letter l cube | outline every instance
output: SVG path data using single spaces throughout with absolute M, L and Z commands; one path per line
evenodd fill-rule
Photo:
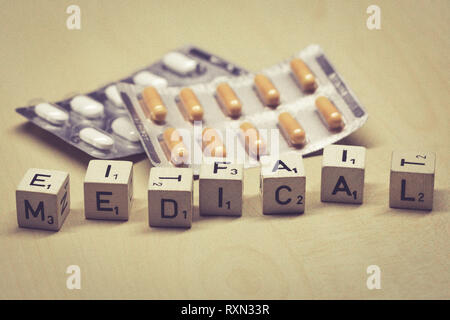
M 435 153 L 429 152 L 409 152 L 393 151 L 392 156 L 390 178 L 390 194 L 389 203 L 391 208 L 403 208 L 425 210 L 432 210 L 434 186 L 435 166 L 436 157 Z

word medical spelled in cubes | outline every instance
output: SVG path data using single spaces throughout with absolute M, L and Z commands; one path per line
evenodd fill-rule
M 16 189 L 17 218 L 19 227 L 59 231 L 70 211 L 69 173 L 65 172 L 32 168 L 27 171 Z M 84 210 L 86 219 L 119 220 L 128 220 L 133 200 L 133 163 L 129 161 L 107 160 L 90 160 L 84 180 Z M 150 171 L 148 186 L 148 221 L 150 227 L 171 227 L 190 228 L 193 220 L 193 182 L 194 170 L 188 167 L 153 167 Z M 292 152 L 276 157 L 268 155 L 261 156 L 260 188 L 262 205 L 262 215 L 290 214 L 299 214 L 305 212 L 306 198 L 306 177 L 302 156 Z M 405 152 L 393 151 L 392 158 L 390 180 L 389 205 L 393 208 L 432 210 L 436 154 L 429 152 Z M 203 216 L 241 216 L 243 207 L 243 189 L 244 167 L 221 156 L 212 158 L 200 165 L 199 184 L 199 213 Z M 321 201 L 358 204 L 363 202 L 366 149 L 359 146 L 331 145 L 324 148 L 321 175 Z M 203 136 L 205 148 L 210 148 L 216 154 L 226 153 L 224 147 L 216 131 L 206 127 Z M 174 156 L 182 158 L 185 152 L 183 145 L 171 148 Z M 166 134 L 178 134 L 174 128 Z M 256 144 L 258 150 L 260 145 Z

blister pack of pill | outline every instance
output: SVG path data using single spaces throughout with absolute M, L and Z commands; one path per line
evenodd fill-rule
M 167 88 L 161 88 L 120 83 L 117 86 L 131 118 L 139 134 L 144 148 L 153 166 L 165 166 L 169 165 L 193 167 L 196 174 L 202 162 L 219 157 L 226 160 L 243 163 L 245 167 L 257 166 L 262 159 L 293 151 L 303 155 L 314 152 L 347 136 L 359 128 L 366 122 L 368 115 L 356 97 L 318 45 L 310 45 L 292 57 L 257 74 L 245 74 L 238 77 L 219 77 L 207 83 Z
M 43 99 L 35 99 L 30 102 L 31 106 L 17 108 L 16 111 L 35 124 L 95 158 L 106 159 L 114 159 L 139 154 L 144 152 L 140 142 L 139 135 L 130 119 L 116 86 L 117 82 L 122 82 L 138 86 L 150 86 L 161 89 L 173 86 L 189 85 L 212 81 L 216 77 L 224 76 L 233 77 L 242 75 L 247 73 L 247 71 L 228 61 L 195 46 L 185 46 L 165 54 L 162 59 L 145 68 L 141 69 L 118 81 L 107 84 L 89 93 L 73 95 L 69 98 L 56 102 L 49 102 Z

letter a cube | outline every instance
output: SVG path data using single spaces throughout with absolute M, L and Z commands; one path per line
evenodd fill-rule
M 276 159 L 270 158 L 262 158 L 261 161 L 263 164 L 261 170 L 261 186 L 263 214 L 272 214 L 303 213 L 305 209 L 305 188 L 306 180 L 302 156 L 295 153 L 284 155 Z
M 124 220 L 128 220 L 132 202 L 133 194 L 133 163 L 129 161 L 99 160 L 90 160 L 84 181 L 84 195 L 85 215 L 86 219 Z
M 436 157 L 435 153 L 429 152 L 405 152 L 393 151 L 392 156 L 390 178 L 390 196 L 389 203 L 391 208 L 403 208 L 425 210 L 432 210 L 433 201 L 435 166 L 435 161 Z
M 193 169 L 187 168 L 153 167 L 150 172 L 148 191 L 148 201 L 149 223 L 150 227 L 179 227 L 190 228 L 192 223 L 193 187 Z
M 321 183 L 321 201 L 326 202 L 335 202 L 361 204 L 363 201 L 364 177 L 365 169 L 365 148 L 358 146 L 330 145 L 324 148 L 323 155 Z
M 228 161 L 219 160 L 212 163 L 202 163 L 199 178 L 199 210 L 201 215 L 212 215 L 241 216 L 242 214 L 243 171 L 243 166 L 240 164 L 234 164 Z
M 63 224 L 70 211 L 70 193 L 69 174 L 65 172 L 50 170 L 31 168 L 26 173 L 16 189 L 16 202 L 18 223 L 19 227 L 31 228 L 58 231 Z

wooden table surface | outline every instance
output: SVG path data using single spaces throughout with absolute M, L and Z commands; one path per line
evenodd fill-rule
M 66 9 L 70 1 L 26 1 L 0 0 L 0 117 L 1 143 L 0 288 L 0 298 L 42 298 L 46 299 L 111 298 L 189 299 L 205 298 L 283 299 L 354 298 L 371 299 L 450 298 L 449 129 L 450 1 L 164 1 L 75 1 L 81 8 L 81 30 L 69 31 L 66 27 Z M 83 178 L 90 158 L 26 121 L 13 110 L 34 98 L 58 100 L 73 92 L 86 92 L 110 81 L 118 79 L 158 59 L 170 49 L 189 43 L 195 44 L 254 71 L 274 64 L 312 43 L 320 44 L 369 112 L 369 120 L 364 127 L 339 143 L 365 146 L 367 150 L 365 197 L 363 206 L 320 203 L 320 181 L 321 155 L 306 158 L 307 186 L 305 215 L 297 216 L 262 216 L 258 185 L 259 169 L 245 172 L 243 214 L 240 218 L 204 218 L 198 216 L 198 194 L 195 195 L 196 212 L 191 230 L 148 228 L 146 185 L 150 168 L 149 161 L 143 156 L 133 157 L 135 174 L 135 198 L 129 222 L 85 221 L 83 209 Z M 71 212 L 59 233 L 17 228 L 14 190 L 26 170 L 31 167 L 69 171 L 71 180 Z M 437 153 L 433 212 L 391 209 L 388 205 L 390 156 L 395 149 L 427 150 Z M 81 267 L 81 290 L 67 290 L 65 270 L 70 264 Z M 366 9 L 372 3 L 381 7 L 381 30 L 368 30 Z M 377 264 L 381 271 L 381 290 L 368 290 L 366 267 Z

